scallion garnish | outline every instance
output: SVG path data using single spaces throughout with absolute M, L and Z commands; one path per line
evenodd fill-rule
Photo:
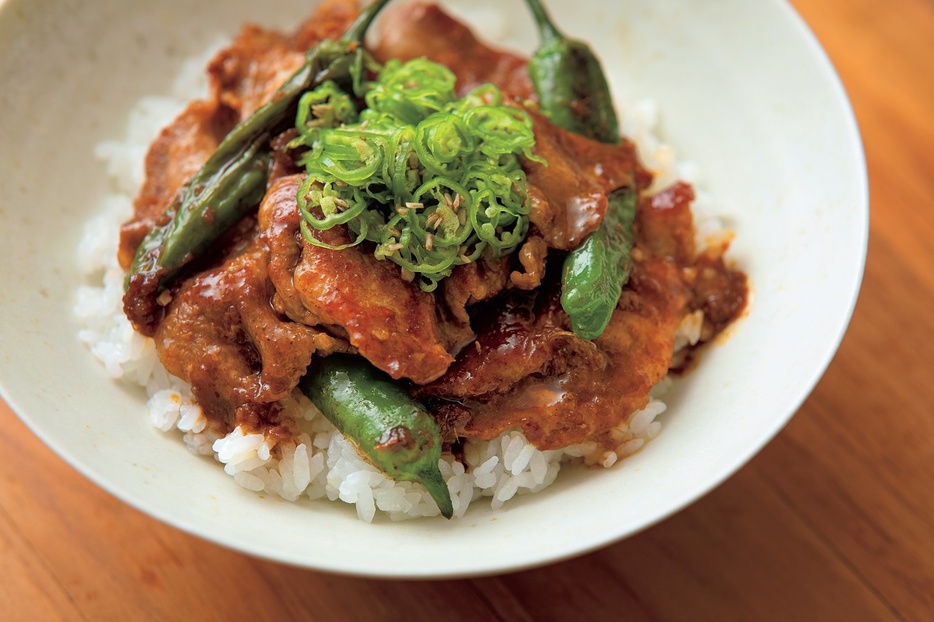
M 313 244 L 335 249 L 316 238 L 313 232 L 345 224 L 356 237 L 341 249 L 367 241 L 375 243 L 375 257 L 392 261 L 403 267 L 402 274 L 418 278 L 420 287 L 429 292 L 458 265 L 475 261 L 488 246 L 497 257 L 515 251 L 527 235 L 530 201 L 519 157 L 531 158 L 535 139 L 530 118 L 523 110 L 503 104 L 503 94 L 493 85 L 483 85 L 459 100 L 455 93 L 455 75 L 445 67 L 422 58 L 404 63 L 394 60 L 381 67 L 376 80 L 363 84 L 365 108 L 358 111 L 352 96 L 333 83 L 325 83 L 302 97 L 295 125 L 301 135 L 291 143 L 308 149 L 299 161 L 308 174 L 298 194 L 304 238 Z

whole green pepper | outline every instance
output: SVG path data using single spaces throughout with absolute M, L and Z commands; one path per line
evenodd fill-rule
M 166 225 L 152 229 L 139 246 L 125 281 L 124 309 L 127 316 L 143 333 L 151 334 L 159 317 L 159 295 L 188 263 L 202 254 L 229 229 L 258 205 L 265 191 L 267 169 L 270 156 L 269 138 L 294 124 L 298 100 L 303 93 L 328 80 L 343 82 L 354 79 L 354 72 L 363 62 L 362 42 L 369 25 L 389 0 L 377 0 L 366 8 L 338 41 L 325 40 L 307 52 L 305 63 L 276 91 L 271 100 L 231 130 L 200 170 L 196 173 L 167 211 L 171 219 Z
M 606 143 L 616 144 L 620 140 L 618 123 L 608 84 L 600 63 L 591 49 L 584 42 L 568 38 L 557 29 L 539 0 L 527 0 L 539 30 L 540 44 L 528 63 L 528 71 L 536 91 L 541 111 L 558 127 Z
M 426 488 L 446 518 L 453 516 L 453 507 L 449 491 L 438 466 L 442 445 L 438 424 L 422 405 L 412 399 L 400 385 L 361 357 L 335 354 L 316 360 L 299 384 L 302 391 L 346 438 L 352 441 L 365 457 L 394 480 L 419 482 Z
M 636 215 L 637 191 L 630 187 L 624 187 L 608 195 L 607 213 L 600 227 L 566 257 L 563 268 L 561 301 L 562 307 L 571 319 L 572 329 L 577 336 L 586 339 L 595 339 L 603 333 L 620 298 L 622 289 L 630 274 L 630 258 L 633 242 L 632 226 Z
M 541 44 L 530 60 L 528 70 L 536 91 L 542 112 L 558 127 L 604 143 L 617 144 L 620 140 L 618 122 L 607 82 L 599 61 L 586 43 L 566 38 L 554 25 L 539 0 L 526 0 L 539 28 Z M 629 260 L 633 244 L 632 230 L 638 201 L 638 193 L 634 184 L 616 190 L 608 195 L 607 212 L 598 229 L 567 255 L 563 268 L 561 304 L 571 321 L 573 333 L 584 339 L 595 339 L 602 334 L 609 322 L 630 274 Z

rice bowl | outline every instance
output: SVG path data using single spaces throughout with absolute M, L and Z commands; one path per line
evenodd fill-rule
M 702 168 L 709 192 L 733 229 L 741 232 L 734 249 L 756 285 L 754 308 L 739 332 L 710 352 L 706 364 L 672 390 L 664 431 L 648 448 L 607 473 L 573 469 L 541 495 L 520 499 L 504 513 L 472 509 L 457 528 L 436 521 L 351 527 L 353 512 L 293 506 L 232 489 L 216 467 L 184 454 L 176 464 L 165 464 L 165 455 L 179 457 L 173 441 L 147 431 L 145 419 L 122 415 L 145 407 L 145 397 L 113 386 L 72 337 L 77 327 L 49 322 L 71 306 L 79 276 L 73 261 L 82 223 L 95 213 L 106 188 L 105 176 L 89 158 L 97 141 L 118 138 L 131 102 L 153 91 L 150 80 L 134 79 L 130 61 L 148 60 L 166 85 L 182 58 L 205 48 L 217 35 L 179 18 L 167 36 L 180 51 L 175 59 L 132 47 L 119 58 L 106 52 L 154 17 L 101 2 L 77 11 L 68 27 L 9 1 L 0 15 L 4 35 L 64 29 L 63 42 L 88 33 L 96 11 L 116 11 L 128 31 L 102 37 L 95 57 L 62 84 L 81 94 L 80 80 L 107 70 L 121 75 L 121 89 L 102 83 L 81 116 L 105 131 L 55 132 L 62 140 L 54 154 L 31 142 L 4 167 L 23 181 L 3 184 L 4 265 L 15 265 L 17 255 L 35 256 L 38 262 L 4 275 L 3 291 L 23 294 L 4 298 L 3 394 L 36 432 L 95 481 L 151 514 L 205 537 L 255 554 L 318 568 L 375 575 L 408 576 L 471 574 L 522 567 L 582 552 L 641 529 L 700 495 L 737 468 L 782 426 L 819 377 L 845 328 L 861 275 L 866 226 L 864 178 L 858 140 L 847 105 L 830 68 L 796 18 L 784 6 L 734 7 L 730 21 L 714 10 L 671 4 L 692 16 L 682 22 L 657 8 L 620 16 L 627 24 L 627 38 L 615 37 L 618 21 L 576 22 L 568 6 L 555 2 L 552 10 L 578 31 L 588 31 L 604 57 L 620 55 L 632 62 L 608 63 L 623 109 L 646 96 L 658 101 L 663 137 Z M 38 223 L 25 213 L 19 192 L 32 204 L 48 205 L 56 193 L 30 182 L 37 163 L 58 154 L 81 154 L 78 161 L 55 167 L 66 187 L 79 188 L 61 220 Z M 751 58 L 712 80 L 744 112 L 725 116 L 719 106 L 705 105 L 707 90 L 691 91 L 693 71 L 711 71 L 726 58 Z M 681 41 L 673 34 L 693 20 L 710 27 L 769 23 L 768 37 Z M 4 84 L 21 84 L 4 94 L 23 118 L 31 118 L 26 104 L 38 83 L 16 74 L 15 47 L 2 62 Z M 792 43 L 797 69 L 793 76 L 783 70 L 791 60 L 765 54 L 730 54 L 716 46 L 741 46 L 744 42 L 760 49 Z M 386 555 L 360 557 L 360 547 L 384 529 L 395 530 Z M 247 538 L 252 526 L 273 519 L 284 525 L 275 542 Z M 817 131 L 795 109 L 794 93 L 806 93 L 823 126 Z M 234 508 L 240 517 L 218 528 L 213 518 Z M 63 118 L 51 102 L 43 99 L 51 128 Z M 182 4 L 168 4 L 156 11 L 156 23 L 179 10 Z M 745 166 L 752 148 L 767 165 L 760 170 Z M 816 319 L 806 296 L 828 300 Z M 528 48 L 531 32 L 513 33 L 513 45 Z M 683 63 L 685 54 L 709 60 L 700 69 Z M 606 513 L 581 511 L 598 496 Z M 804 331 L 801 343 L 784 338 L 792 328 Z M 250 15 L 230 16 L 227 34 Z M 392 561 L 392 550 L 409 560 L 403 567 Z M 338 540 L 329 535 L 349 530 L 350 537 Z M 554 545 L 543 551 L 539 544 L 542 536 Z M 529 534 L 545 523 L 549 534 Z M 31 352 L 14 363 L 12 352 Z M 20 130 L 12 126 L 4 129 L 15 139 Z M 827 248 L 806 238 L 819 235 Z M 93 386 L 94 401 L 81 388 Z M 509 555 L 498 551 L 508 541 Z M 61 243 L 38 246 L 51 238 Z M 775 133 L 780 125 L 791 135 Z

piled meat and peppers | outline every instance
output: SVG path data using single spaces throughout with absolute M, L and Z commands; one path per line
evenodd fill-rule
M 690 208 L 693 190 L 683 182 L 649 195 L 652 175 L 639 164 L 633 145 L 621 137 L 605 77 L 589 48 L 557 31 L 537 0 L 528 1 L 541 35 L 541 46 L 530 60 L 488 47 L 434 5 L 405 5 L 384 15 L 378 45 L 364 48 L 364 34 L 388 0 L 379 0 L 360 12 L 348 2 L 327 2 L 290 37 L 250 26 L 210 64 L 211 96 L 191 104 L 152 144 L 134 216 L 121 229 L 120 261 L 128 271 L 124 308 L 137 330 L 154 338 L 160 358 L 171 373 L 189 382 L 207 416 L 226 425 L 286 437 L 293 433 L 277 402 L 299 387 L 338 428 L 392 478 L 422 481 L 447 517 L 452 505 L 437 465 L 442 448 L 519 428 L 540 449 L 558 448 L 588 440 L 612 444 L 608 431 L 647 403 L 650 389 L 685 359 L 674 353 L 676 328 L 688 314 L 704 313 L 700 344 L 710 340 L 741 313 L 746 301 L 746 277 L 723 264 L 724 245 L 697 252 Z

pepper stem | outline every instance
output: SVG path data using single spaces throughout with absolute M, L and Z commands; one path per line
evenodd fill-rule
M 370 25 L 377 15 L 391 0 L 376 0 L 362 11 L 344 34 L 342 40 L 349 42 L 359 42 L 361 43 Z
M 539 33 L 543 43 L 555 40 L 565 39 L 566 38 L 556 27 L 544 7 L 539 0 L 525 0 L 532 13 L 539 30 Z

